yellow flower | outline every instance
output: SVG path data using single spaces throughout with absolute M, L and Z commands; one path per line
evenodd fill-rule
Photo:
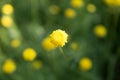
M 120 0 L 116 0 L 116 6 L 120 6 Z
M 74 18 L 76 15 L 76 13 L 73 9 L 69 8 L 67 10 L 66 8 L 64 15 L 68 18 Z
M 11 46 L 15 48 L 19 47 L 21 43 L 21 41 L 17 39 L 15 39 L 11 41 Z
M 107 35 L 107 31 L 105 27 L 106 26 L 101 25 L 97 25 L 94 29 L 94 34 L 99 37 L 105 37 Z
M 42 43 L 42 47 L 46 50 L 48 51 L 53 50 L 57 47 L 51 42 L 51 41 L 50 37 L 48 37 L 44 39 Z
M 54 31 L 53 31 L 51 35 L 50 34 L 51 42 L 57 47 L 62 47 L 66 44 L 64 43 L 67 43 L 68 34 L 64 31 L 59 29 Z
M 1 20 L 1 24 L 5 27 L 10 27 L 12 25 L 13 21 L 11 17 L 9 16 L 2 16 Z
M 32 63 L 32 67 L 37 70 L 41 68 L 42 68 L 42 62 L 40 61 L 35 61 Z
M 72 7 L 79 8 L 83 6 L 84 5 L 83 0 L 71 0 L 70 4 L 71 4 Z
M 74 50 L 77 50 L 78 48 L 78 44 L 76 42 L 72 42 L 71 44 L 71 48 Z
M 113 6 L 114 5 L 114 1 L 112 0 L 104 0 L 107 5 L 109 6 Z
M 12 5 L 10 4 L 5 4 L 2 8 L 2 13 L 5 14 L 9 15 L 13 13 L 14 10 Z
M 3 72 L 8 74 L 12 73 L 16 70 L 16 66 L 13 60 L 11 59 L 7 59 L 4 63 L 2 67 Z
M 85 57 L 87 58 L 82 58 L 79 62 L 79 66 L 82 71 L 87 71 L 91 69 L 92 67 L 92 62 L 89 58 Z
M 113 7 L 120 6 L 120 0 L 104 0 L 107 5 L 111 7 Z
M 28 48 L 23 51 L 23 56 L 24 60 L 29 61 L 33 61 L 36 57 L 37 55 L 35 50 L 31 48 Z
M 51 14 L 55 15 L 59 13 L 60 9 L 58 6 L 54 5 L 53 5 L 49 7 L 49 10 Z
M 93 13 L 96 11 L 96 6 L 92 4 L 88 4 L 87 7 L 88 12 Z

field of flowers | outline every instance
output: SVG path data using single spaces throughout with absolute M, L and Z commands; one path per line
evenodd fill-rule
M 0 0 L 0 80 L 120 80 L 120 0 Z

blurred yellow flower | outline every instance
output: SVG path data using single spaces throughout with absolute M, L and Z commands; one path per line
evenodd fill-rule
M 71 0 L 70 5 L 71 3 L 71 6 L 75 8 L 79 8 L 83 6 L 84 5 L 83 0 Z
M 116 0 L 116 6 L 120 6 L 120 0 Z
M 91 69 L 92 67 L 92 62 L 89 58 L 85 57 L 86 58 L 82 58 L 79 62 L 79 66 L 82 71 L 87 71 Z
M 99 37 L 105 37 L 107 35 L 107 31 L 105 27 L 106 26 L 101 25 L 97 25 L 94 29 L 94 34 Z
M 51 14 L 55 15 L 59 13 L 60 9 L 57 5 L 53 5 L 49 7 L 49 10 Z
M 37 54 L 35 50 L 31 48 L 28 48 L 23 51 L 23 56 L 24 60 L 28 61 L 32 61 L 36 58 Z
M 78 48 L 78 44 L 76 42 L 72 42 L 71 44 L 71 48 L 74 50 L 77 50 Z
M 96 6 L 92 4 L 88 4 L 87 7 L 88 12 L 93 13 L 96 11 Z
M 12 25 L 13 21 L 11 17 L 9 16 L 2 16 L 1 20 L 1 24 L 5 27 L 10 27 Z
M 11 42 L 11 46 L 15 48 L 19 47 L 21 43 L 21 41 L 17 39 L 13 39 Z
M 57 47 L 51 42 L 51 41 L 50 37 L 48 37 L 44 39 L 42 43 L 42 47 L 46 50 L 48 51 L 53 50 Z
M 4 63 L 2 67 L 3 72 L 9 74 L 13 73 L 16 69 L 16 66 L 13 60 L 11 59 L 7 59 Z
M 9 15 L 13 13 L 14 9 L 12 5 L 10 4 L 5 4 L 2 8 L 2 13 L 5 14 Z
M 59 29 L 54 31 L 53 31 L 51 35 L 50 33 L 50 38 L 52 43 L 57 47 L 62 47 L 66 44 L 64 43 L 67 43 L 68 34 L 64 31 Z
M 69 8 L 65 10 L 64 15 L 65 17 L 70 18 L 74 18 L 76 15 L 76 13 L 73 9 Z
M 36 62 L 35 60 L 32 64 L 32 67 L 37 70 L 42 68 L 42 62 L 38 60 Z
M 120 0 L 104 0 L 107 5 L 111 7 L 113 7 L 120 6 Z

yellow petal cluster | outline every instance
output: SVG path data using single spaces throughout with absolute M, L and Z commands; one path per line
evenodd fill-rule
M 9 74 L 13 73 L 16 69 L 16 66 L 13 60 L 11 59 L 7 59 L 4 63 L 2 67 L 3 72 Z
M 14 10 L 13 6 L 10 4 L 5 4 L 2 8 L 2 13 L 8 15 L 12 14 Z
M 80 70 L 85 71 L 87 71 L 91 69 L 92 67 L 92 63 L 91 59 L 90 59 L 86 57 L 84 58 L 82 58 L 79 62 L 79 66 Z
M 32 67 L 37 70 L 41 68 L 42 68 L 42 62 L 40 60 L 36 60 L 38 61 L 34 61 L 32 64 Z
M 42 47 L 46 50 L 48 51 L 53 50 L 57 47 L 51 42 L 51 41 L 50 37 L 48 37 L 44 39 L 42 43 Z
M 23 56 L 24 60 L 28 61 L 32 61 L 36 58 L 37 54 L 35 50 L 31 48 L 28 48 L 23 51 Z
M 75 8 L 79 8 L 83 6 L 84 4 L 83 0 L 71 0 L 70 2 L 71 6 Z
M 21 43 L 21 41 L 17 39 L 13 39 L 11 42 L 11 46 L 15 48 L 19 47 Z
M 64 43 L 67 43 L 68 34 L 64 31 L 59 29 L 54 31 L 50 34 L 50 36 L 51 42 L 57 47 L 62 47 L 66 44 Z
M 51 14 L 55 15 L 59 13 L 60 9 L 57 5 L 53 5 L 49 7 L 49 10 Z
M 13 21 L 11 17 L 9 16 L 2 16 L 1 21 L 1 25 L 2 23 L 3 27 L 10 27 L 13 23 Z
M 87 7 L 88 12 L 93 13 L 96 11 L 96 6 L 92 4 L 88 4 Z
M 107 35 L 107 31 L 105 27 L 106 26 L 101 25 L 97 25 L 94 29 L 94 34 L 99 37 L 101 37 L 101 38 L 106 36 Z
M 73 9 L 69 8 L 65 10 L 64 15 L 64 16 L 68 18 L 72 18 L 76 17 L 76 13 Z
M 107 5 L 111 7 L 115 7 L 120 6 L 120 0 L 104 0 Z

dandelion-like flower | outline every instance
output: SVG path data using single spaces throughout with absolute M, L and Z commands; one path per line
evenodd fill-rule
M 105 27 L 106 26 L 101 25 L 97 25 L 94 29 L 94 34 L 99 37 L 101 37 L 101 38 L 106 36 L 107 35 L 107 31 Z
M 66 44 L 64 43 L 67 43 L 68 34 L 64 31 L 59 29 L 54 31 L 53 31 L 51 35 L 50 33 L 50 38 L 52 43 L 57 47 L 62 47 Z
M 75 8 L 79 8 L 83 6 L 84 4 L 83 0 L 71 0 L 70 5 L 71 3 L 71 6 Z
M 13 73 L 16 69 L 16 66 L 13 60 L 11 59 L 7 59 L 4 63 L 2 67 L 3 72 L 9 74 Z
M 13 21 L 11 17 L 9 16 L 2 16 L 1 20 L 1 24 L 5 27 L 10 27 L 13 23 Z
M 35 50 L 31 48 L 28 48 L 24 50 L 23 55 L 24 60 L 28 61 L 32 61 L 36 58 L 37 54 Z
M 49 10 L 51 14 L 55 15 L 59 13 L 60 9 L 57 5 L 53 5 L 49 7 Z
M 96 6 L 92 4 L 88 4 L 87 7 L 88 12 L 93 13 L 96 11 Z
M 82 58 L 79 62 L 79 66 L 82 71 L 87 71 L 91 69 L 92 67 L 92 62 L 89 58 L 85 57 L 86 58 Z
M 48 37 L 44 39 L 42 43 L 42 47 L 46 50 L 48 51 L 53 50 L 57 47 L 51 42 L 51 41 L 50 37 Z
M 17 39 L 13 39 L 11 42 L 11 46 L 15 48 L 19 47 L 21 43 L 21 41 Z
M 104 1 L 108 6 L 113 7 L 117 7 L 118 6 L 119 8 L 120 4 L 120 0 L 104 0 Z
M 65 10 L 64 16 L 68 18 L 74 18 L 76 16 L 76 12 L 74 10 L 70 8 L 69 8 Z
M 5 14 L 9 15 L 13 13 L 14 9 L 12 5 L 10 4 L 5 4 L 2 8 L 2 13 Z

